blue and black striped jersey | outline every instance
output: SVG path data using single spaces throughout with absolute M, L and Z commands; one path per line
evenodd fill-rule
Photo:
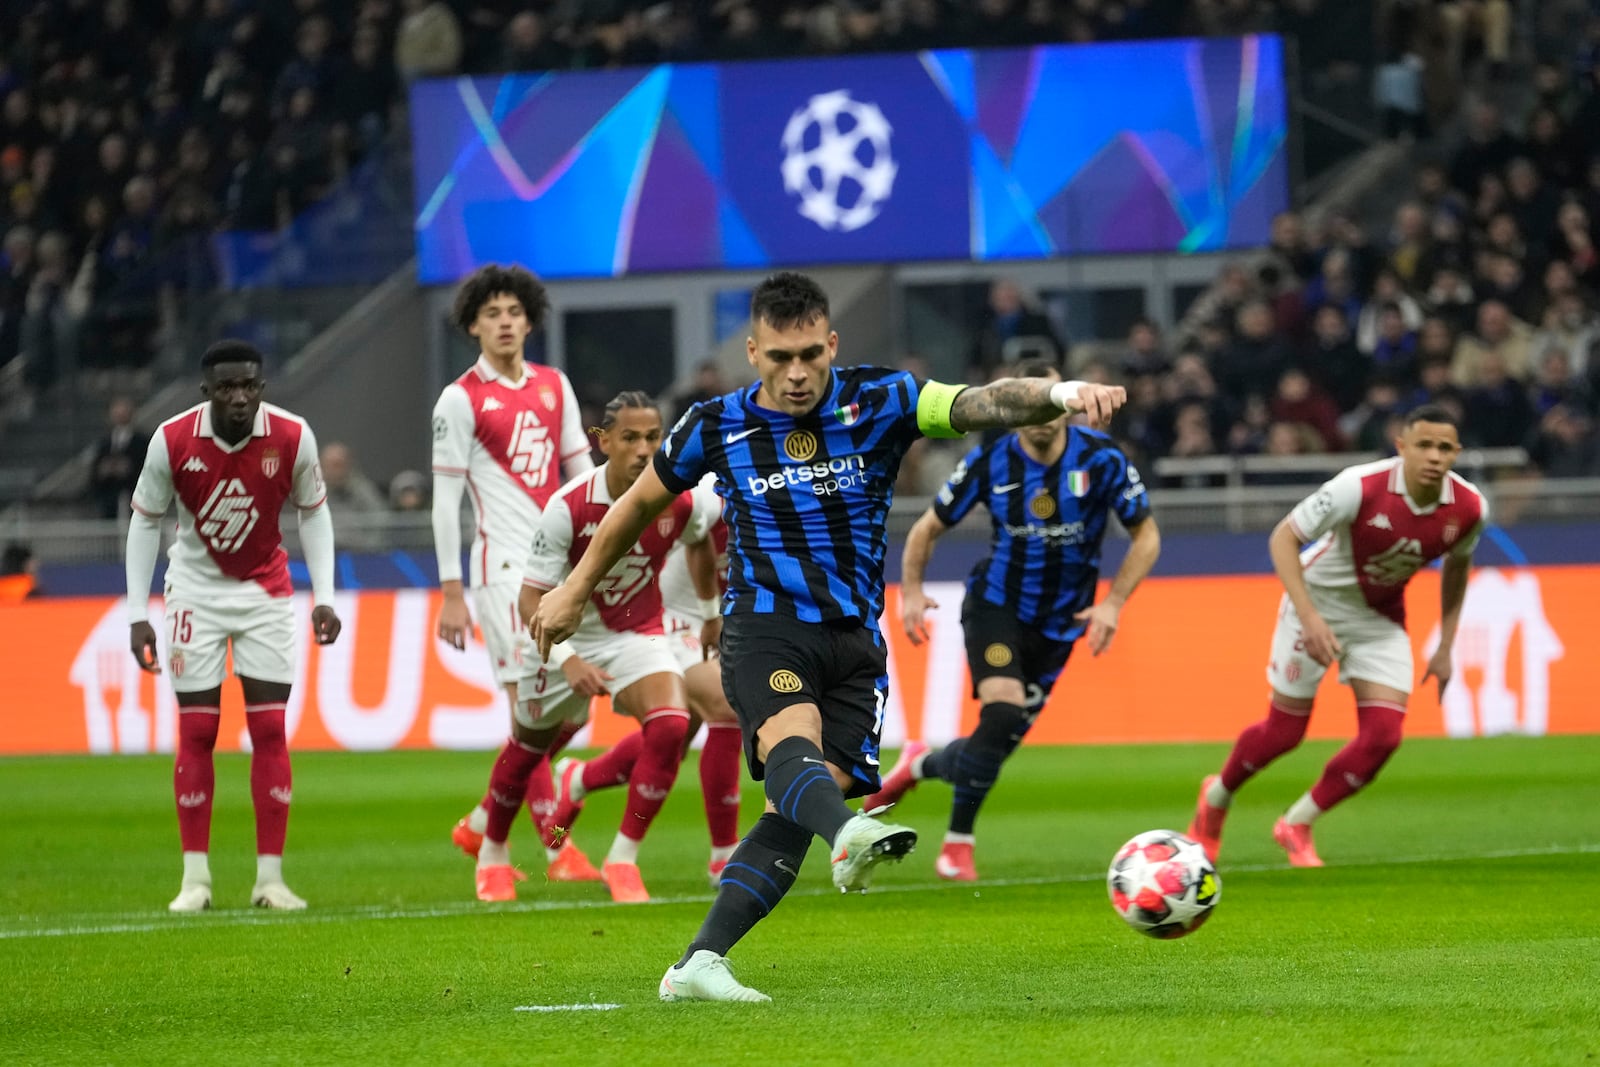
M 934 500 L 933 511 L 948 526 L 957 524 L 980 503 L 990 511 L 992 531 L 991 553 L 974 567 L 967 581 L 968 595 L 1015 611 L 1019 620 L 1057 641 L 1074 641 L 1085 629 L 1073 616 L 1092 604 L 1098 576 L 1099 555 L 1109 513 L 1114 511 L 1126 528 L 1139 524 L 1150 514 L 1148 495 L 1138 472 L 1106 434 L 1071 425 L 1065 452 L 1048 467 L 1027 456 L 1015 432 L 968 452 Z
M 918 398 L 926 383 L 903 371 L 864 366 L 834 369 L 824 399 L 809 413 L 797 418 L 756 404 L 757 384 L 696 405 L 675 424 L 653 462 L 661 481 L 675 493 L 694 486 L 708 470 L 715 473 L 729 532 L 729 584 L 724 603 L 724 613 L 772 613 L 814 623 L 851 619 L 877 631 L 884 602 L 883 562 L 887 546 L 886 520 L 900 461 L 918 435 Z

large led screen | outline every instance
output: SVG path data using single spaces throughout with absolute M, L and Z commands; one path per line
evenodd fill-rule
M 876 56 L 522 74 L 418 82 L 411 97 L 419 274 L 423 283 L 449 283 L 487 262 L 519 262 L 547 277 L 606 277 L 632 273 L 874 261 L 1033 259 L 1076 254 L 1206 251 L 1265 244 L 1271 215 L 1287 207 L 1286 119 L 1281 45 L 1277 37 L 1255 37 L 984 50 L 950 50 Z

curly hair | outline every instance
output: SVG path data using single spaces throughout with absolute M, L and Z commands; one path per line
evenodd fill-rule
M 520 302 L 532 329 L 537 330 L 542 326 L 550 306 L 545 286 L 534 274 L 520 266 L 503 267 L 490 263 L 476 271 L 463 282 L 456 295 L 451 315 L 452 322 L 464 332 L 469 332 L 484 304 L 497 295 L 511 295 Z
M 781 330 L 802 325 L 808 325 L 820 318 L 826 320 L 829 316 L 829 303 L 827 295 L 816 281 L 808 276 L 797 272 L 779 272 L 768 277 L 753 290 L 751 300 L 751 316 L 753 322 L 764 322 L 773 328 Z
M 237 362 L 261 366 L 264 362 L 262 353 L 256 347 L 245 341 L 236 339 L 223 339 L 214 343 L 206 349 L 201 358 L 200 364 L 203 371 L 209 370 L 220 364 Z

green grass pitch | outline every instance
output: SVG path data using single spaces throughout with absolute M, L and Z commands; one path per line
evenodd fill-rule
M 844 898 L 829 889 L 825 852 L 815 846 L 794 893 L 731 955 L 738 977 L 774 997 L 772 1005 L 661 1005 L 655 985 L 697 927 L 710 898 L 697 776 L 688 764 L 641 856 L 652 905 L 616 907 L 599 886 L 546 885 L 526 817 L 513 834 L 513 855 L 534 873 L 516 905 L 484 906 L 472 899 L 471 864 L 448 845 L 449 827 L 479 794 L 492 757 L 487 753 L 298 754 L 286 877 L 312 908 L 298 917 L 249 910 L 253 844 L 246 757 L 220 757 L 212 858 L 216 911 L 188 918 L 164 912 L 181 873 L 167 757 L 0 761 L 0 1063 L 410 1063 L 735 1064 L 1225 1063 L 1388 1064 L 1600 1063 L 1600 944 L 1591 903 L 1600 888 L 1600 737 L 1408 742 L 1373 789 L 1322 820 L 1317 841 L 1329 868 L 1291 871 L 1269 838 L 1271 820 L 1310 783 L 1334 746 L 1310 743 L 1269 770 L 1237 799 L 1221 865 L 1223 897 L 1209 925 L 1181 942 L 1151 942 L 1124 927 L 1107 904 L 1103 873 L 1116 846 L 1143 829 L 1186 826 L 1198 779 L 1221 762 L 1221 745 L 1023 750 L 1011 761 L 979 824 L 979 886 L 945 886 L 931 870 L 950 793 L 936 782 L 911 794 L 895 815 L 924 833 L 922 848 L 902 866 L 884 868 L 872 893 Z M 614 790 L 593 798 L 575 836 L 598 863 L 615 828 L 623 797 Z M 614 1003 L 613 1010 L 540 1012 L 527 1008 Z M 760 810 L 759 790 L 746 785 L 746 822 Z

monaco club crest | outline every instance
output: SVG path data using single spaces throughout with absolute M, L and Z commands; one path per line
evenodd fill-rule
M 1442 531 L 1442 538 L 1445 545 L 1452 545 L 1459 535 L 1459 525 L 1456 521 L 1452 520 L 1447 522 Z
M 540 399 L 545 408 L 549 411 L 555 411 L 557 404 L 557 400 L 556 395 L 553 389 L 547 385 L 541 385 L 539 391 Z
M 269 478 L 275 477 L 281 466 L 281 457 L 279 451 L 275 448 L 269 447 L 263 453 L 261 461 L 261 468 L 264 475 Z
M 660 536 L 664 539 L 670 539 L 674 530 L 675 520 L 671 514 L 667 514 L 660 518 L 656 524 L 656 528 Z

